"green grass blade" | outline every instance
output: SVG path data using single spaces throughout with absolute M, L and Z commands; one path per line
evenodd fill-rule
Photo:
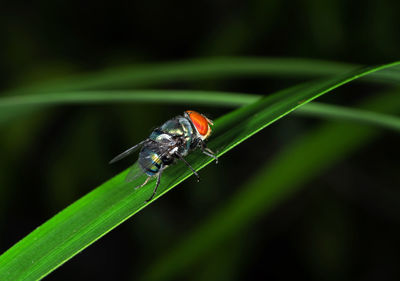
M 0 114 L 0 123 L 7 121 L 9 117 L 8 112 L 15 112 L 15 108 L 21 110 L 22 107 L 48 106 L 62 104 L 85 104 L 135 102 L 136 103 L 155 103 L 178 104 L 215 106 L 226 107 L 236 107 L 252 103 L 262 98 L 262 95 L 221 92 L 217 91 L 169 90 L 133 90 L 117 91 L 82 91 L 35 95 L 24 95 L 0 98 L 0 109 L 4 108 L 4 114 Z M 311 116 L 323 118 L 348 120 L 370 124 L 394 130 L 400 130 L 400 118 L 379 113 L 376 113 L 364 110 L 313 102 L 304 105 L 293 113 L 302 116 Z
M 233 57 L 227 57 L 224 58 L 196 59 L 192 60 L 154 64 L 138 65 L 113 68 L 109 68 L 101 71 L 89 73 L 81 73 L 77 75 L 39 83 L 27 87 L 10 90 L 5 94 L 10 95 L 17 93 L 48 92 L 78 90 L 130 87 L 145 87 L 158 85 L 168 83 L 187 81 L 197 81 L 206 79 L 210 79 L 214 80 L 218 79 L 252 77 L 301 78 L 310 78 L 331 76 L 359 69 L 360 65 L 327 61 L 297 58 Z M 392 84 L 397 82 L 398 73 L 385 71 L 373 76 L 364 77 L 366 81 Z
M 143 179 L 138 179 L 131 183 L 124 182 L 126 171 L 106 182 L 62 211 L 35 230 L 11 248 L 0 257 L 0 280 L 35 280 L 43 277 L 136 213 L 148 205 L 144 202 L 152 192 L 154 181 L 136 191 L 133 187 L 141 184 Z M 398 70 L 400 62 L 387 65 L 359 70 L 352 73 L 292 88 L 267 97 L 257 102 L 238 109 L 216 120 L 214 130 L 214 134 L 209 144 L 210 148 L 223 154 L 267 126 L 304 104 L 344 84 L 377 71 Z M 177 163 L 166 170 L 159 188 L 159 193 L 155 199 L 163 195 L 191 175 L 186 166 L 181 163 Z M 210 159 L 199 153 L 193 153 L 186 158 L 197 170 L 210 163 Z
M 116 68 L 110 68 L 100 71 L 85 74 L 81 73 L 77 75 L 38 83 L 30 86 L 13 89 L 3 93 L 3 96 L 10 96 L 22 94 L 46 93 L 51 94 L 62 91 L 97 89 L 114 89 L 130 87 L 140 87 L 155 86 L 165 83 L 188 81 L 197 81 L 207 79 L 240 78 L 247 77 L 259 77 L 298 78 L 323 77 L 348 72 L 359 67 L 358 65 L 318 60 L 294 58 L 281 58 L 228 57 L 224 58 L 198 59 L 178 62 L 129 66 Z M 395 79 L 399 73 L 387 71 L 365 77 L 366 81 L 391 84 L 399 82 Z M 0 126 L 3 119 L 9 119 L 26 115 L 39 109 L 22 107 L 7 114 L 5 109 L 0 111 Z
M 110 68 L 100 71 L 86 74 L 82 73 L 76 76 L 39 83 L 23 89 L 17 89 L 9 91 L 9 94 L 21 92 L 37 92 L 60 91 L 94 89 L 128 87 L 142 87 L 158 85 L 164 83 L 172 83 L 178 81 L 195 81 L 207 79 L 217 79 L 241 77 L 264 77 L 268 76 L 275 77 L 318 77 L 341 74 L 361 67 L 358 65 L 328 61 L 294 58 L 276 58 L 234 57 L 228 57 L 226 58 L 194 59 L 185 61 L 169 62 L 156 64 L 138 65 L 114 68 Z
M 43 94 L 21 95 L 8 96 L 0 98 L 0 109 L 10 107 L 22 107 L 49 106 L 61 104 L 87 104 L 110 103 L 117 103 L 128 102 L 183 104 L 193 104 L 213 106 L 234 107 L 249 104 L 260 99 L 261 95 L 256 95 L 224 92 L 212 91 L 180 90 L 118 90 L 106 91 L 83 91 L 57 92 L 50 94 Z
M 374 125 L 381 127 L 398 131 L 400 131 L 400 118 L 396 116 L 374 112 L 362 109 L 350 108 L 347 107 L 314 102 L 308 104 L 303 107 L 299 108 L 296 112 L 300 115 L 305 116 L 319 117 L 328 119 L 349 120 L 367 124 Z
M 175 280 L 182 276 L 182 272 L 187 272 L 217 247 L 221 246 L 228 240 L 236 236 L 243 237 L 237 234 L 249 227 L 259 218 L 267 214 L 274 208 L 310 181 L 340 161 L 371 143 L 381 133 L 373 128 L 349 124 L 329 122 L 295 139 L 286 147 L 279 152 L 249 180 L 232 196 L 226 199 L 225 205 L 218 206 L 218 210 L 198 227 L 188 234 L 174 247 L 169 248 L 165 253 L 151 263 L 146 265 L 147 269 L 144 274 L 142 280 L 150 281 L 165 280 Z M 400 113 L 400 98 L 398 93 L 382 94 L 363 103 L 362 107 L 375 110 L 381 110 L 393 113 Z

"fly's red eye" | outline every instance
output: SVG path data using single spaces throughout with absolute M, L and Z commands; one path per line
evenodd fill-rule
M 186 112 L 189 116 L 190 119 L 197 130 L 202 136 L 205 136 L 210 133 L 209 132 L 210 129 L 208 120 L 204 116 L 197 112 L 193 111 L 186 111 Z

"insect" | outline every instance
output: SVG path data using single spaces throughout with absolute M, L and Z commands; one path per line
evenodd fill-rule
M 135 188 L 143 187 L 153 177 L 157 177 L 156 183 L 152 195 L 146 202 L 150 201 L 155 195 L 160 182 L 163 171 L 177 160 L 180 160 L 189 167 L 199 182 L 199 175 L 194 169 L 184 158 L 191 151 L 198 148 L 205 154 L 215 159 L 218 164 L 218 159 L 214 152 L 207 147 L 205 141 L 210 135 L 212 130 L 210 125 L 213 125 L 213 122 L 205 116 L 195 111 L 189 110 L 184 112 L 183 116 L 177 116 L 167 121 L 159 127 L 153 130 L 148 138 L 125 151 L 111 160 L 110 164 L 120 160 L 131 154 L 141 147 L 138 160 L 138 165 L 133 165 L 125 180 L 129 183 L 139 176 L 144 173 L 148 176 L 143 183 Z

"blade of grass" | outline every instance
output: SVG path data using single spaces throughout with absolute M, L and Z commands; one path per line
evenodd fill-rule
M 217 79 L 247 77 L 259 77 L 294 78 L 306 78 L 325 77 L 348 72 L 360 68 L 360 65 L 328 61 L 297 58 L 277 58 L 255 57 L 227 57 L 221 58 L 199 59 L 161 63 L 109 68 L 101 71 L 89 73 L 81 73 L 77 75 L 38 83 L 27 87 L 23 87 L 8 91 L 4 94 L 9 95 L 21 93 L 65 91 L 76 90 L 98 89 L 128 87 L 145 87 L 168 83 L 187 81 L 195 81 L 207 79 Z M 383 72 L 376 75 L 365 77 L 365 81 L 391 84 L 397 81 L 397 72 Z
M 228 58 L 193 59 L 193 60 L 170 62 L 155 64 L 138 65 L 110 68 L 100 71 L 86 74 L 82 73 L 75 76 L 68 77 L 40 83 L 27 87 L 8 91 L 8 94 L 23 92 L 38 92 L 61 91 L 125 87 L 141 87 L 158 85 L 164 83 L 170 83 L 178 81 L 196 81 L 206 79 L 216 79 L 242 77 L 263 77 L 267 76 L 276 77 L 320 77 L 344 73 L 361 67 L 358 65 L 328 61 L 294 58 L 226 57 Z
M 268 76 L 282 78 L 292 77 L 299 78 L 322 77 L 347 72 L 356 69 L 358 65 L 326 61 L 295 58 L 265 58 L 243 57 L 228 57 L 222 58 L 201 59 L 157 64 L 138 65 L 115 68 L 109 68 L 102 71 L 72 76 L 39 83 L 29 86 L 3 92 L 3 96 L 10 96 L 22 94 L 45 93 L 51 94 L 62 91 L 115 88 L 138 87 L 185 81 L 195 81 L 207 79 L 216 79 L 240 77 L 264 77 Z M 377 82 L 391 84 L 399 82 L 395 79 L 399 73 L 387 71 L 368 76 L 364 79 L 369 82 Z M 8 119 L 26 115 L 39 109 L 22 107 L 17 111 L 7 115 Z M 4 109 L 0 114 L 0 126 L 3 113 Z
M 325 61 L 293 58 L 241 58 L 229 57 L 227 58 L 197 59 L 178 62 L 171 62 L 156 64 L 138 65 L 112 68 L 90 73 L 81 73 L 67 77 L 37 83 L 29 86 L 12 89 L 2 93 L 2 96 L 10 96 L 22 94 L 43 93 L 51 94 L 56 91 L 114 88 L 127 87 L 140 87 L 178 81 L 195 81 L 207 78 L 216 79 L 249 76 L 260 76 L 264 77 L 268 75 L 280 77 L 285 77 L 289 76 L 298 77 L 318 77 L 342 73 L 356 68 L 359 66 L 349 64 Z M 0 111 L 0 125 L 5 123 L 1 120 L 11 120 L 21 116 L 26 116 L 40 108 L 34 108 L 22 107 L 9 112 L 5 109 Z
M 257 95 L 211 91 L 179 90 L 118 90 L 106 91 L 83 91 L 63 92 L 48 94 L 41 94 L 23 95 L 9 96 L 0 98 L 0 108 L 28 106 L 46 106 L 64 104 L 93 104 L 102 103 L 143 102 L 179 104 L 194 104 L 216 106 L 234 107 L 251 103 L 260 99 L 263 96 Z
M 19 280 L 26 279 L 35 280 L 43 277 L 94 242 L 130 217 L 151 203 L 144 203 L 152 191 L 154 182 L 136 190 L 132 187 L 141 184 L 143 179 L 137 179 L 131 183 L 125 183 L 126 171 L 106 182 L 59 213 L 39 227 L 0 256 L 0 280 Z M 352 73 L 292 88 L 267 97 L 257 102 L 238 109 L 216 120 L 214 129 L 215 133 L 209 144 L 210 148 L 223 154 L 262 129 L 306 103 L 342 85 L 375 72 L 399 68 L 400 62 L 359 70 Z M 159 194 L 152 200 L 156 200 L 191 175 L 183 163 L 177 163 L 166 170 L 163 175 L 163 179 L 159 187 Z M 200 153 L 192 153 L 187 159 L 195 169 L 199 170 L 212 161 Z
M 308 104 L 303 107 L 299 108 L 295 113 L 302 116 L 310 116 L 314 117 L 316 116 L 328 119 L 349 120 L 357 122 L 376 126 L 399 131 L 400 129 L 400 118 L 396 116 L 387 114 L 379 113 L 363 109 L 351 108 L 340 106 L 314 102 Z
M 150 263 L 146 263 L 146 270 L 141 280 L 151 281 L 162 280 L 174 280 L 186 273 L 203 258 L 226 241 L 248 228 L 258 219 L 267 214 L 283 201 L 305 186 L 309 181 L 323 173 L 328 169 L 357 151 L 362 149 L 379 136 L 381 132 L 369 127 L 333 122 L 329 122 L 297 138 L 276 155 L 249 180 L 231 198 L 227 198 L 226 203 L 215 212 L 198 227 L 180 239 L 178 244 L 166 250 L 164 254 Z M 400 112 L 400 98 L 397 91 L 379 95 L 363 103 L 362 108 L 384 111 L 394 113 Z
M 63 104 L 86 104 L 131 102 L 176 104 L 199 105 L 229 107 L 235 107 L 250 104 L 262 98 L 262 95 L 234 93 L 214 91 L 200 91 L 186 90 L 182 91 L 162 90 L 143 90 L 117 91 L 85 91 L 48 94 L 23 96 L 25 95 L 0 98 L 0 107 L 12 112 L 12 107 L 18 108 L 29 106 L 47 106 Z M 348 120 L 370 124 L 394 130 L 400 130 L 400 118 L 380 113 L 376 113 L 364 110 L 320 103 L 314 102 L 303 105 L 293 113 L 302 116 L 311 116 L 323 118 L 331 118 Z M 0 113 L 0 125 L 3 116 Z

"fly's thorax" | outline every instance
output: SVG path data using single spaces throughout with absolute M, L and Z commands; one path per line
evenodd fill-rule
M 178 118 L 174 118 L 165 122 L 162 126 L 161 124 L 160 130 L 173 136 L 180 136 L 184 134 L 183 128 L 179 122 Z
M 187 154 L 187 153 L 190 149 L 192 141 L 195 136 L 194 128 L 192 126 L 189 120 L 183 116 L 179 116 L 175 118 L 170 120 L 169 120 L 163 124 L 160 128 L 160 130 L 169 134 L 172 136 L 176 137 L 180 137 L 183 142 L 183 143 L 179 151 L 181 153 Z
M 169 133 L 164 132 L 160 129 L 158 128 L 154 130 L 149 137 L 149 139 L 164 145 L 170 145 L 174 143 L 174 141 L 172 137 Z
M 192 128 L 190 123 L 187 119 L 187 118 L 180 116 L 179 116 L 175 118 L 167 121 L 160 127 L 160 130 L 174 136 L 189 136 L 193 134 L 193 128 Z

